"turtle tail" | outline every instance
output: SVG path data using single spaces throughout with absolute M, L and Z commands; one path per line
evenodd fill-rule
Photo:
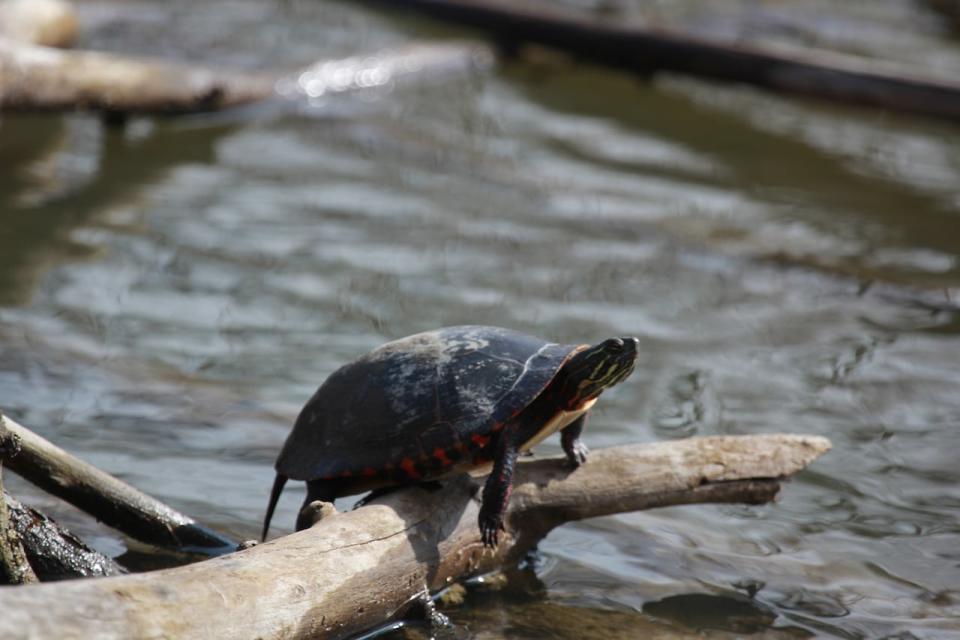
M 265 541 L 269 528 L 270 523 L 279 497 L 289 477 L 277 473 L 271 492 L 267 509 L 261 537 L 261 541 Z

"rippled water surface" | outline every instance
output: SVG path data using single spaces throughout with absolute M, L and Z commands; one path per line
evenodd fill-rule
M 546 539 L 537 565 L 517 576 L 506 592 L 477 592 L 451 614 L 465 638 L 669 637 L 700 632 L 710 637 L 960 638 L 960 322 L 949 301 L 960 293 L 960 127 L 669 77 L 649 83 L 540 52 L 501 64 L 494 72 L 397 86 L 364 100 L 329 101 L 308 113 L 132 122 L 124 129 L 106 129 L 91 117 L 4 117 L 0 127 L 0 407 L 59 444 L 238 539 L 256 537 L 273 474 L 272 463 L 299 407 L 336 366 L 389 339 L 447 324 L 484 323 L 513 327 L 560 341 L 593 341 L 621 333 L 641 336 L 643 356 L 631 380 L 603 396 L 585 438 L 592 447 L 702 435 L 785 431 L 829 436 L 835 450 L 788 485 L 778 503 L 762 507 L 697 506 L 618 516 L 565 526 Z M 143 1 L 80 3 L 86 46 L 253 68 L 289 68 L 420 39 L 470 35 L 435 23 L 340 2 L 211 1 L 200 3 Z M 960 41 L 918 4 L 888 1 L 838 3 L 836 2 L 606 3 L 598 10 L 786 48 L 810 45 L 912 65 L 932 75 L 960 77 Z M 120 555 L 127 542 L 50 504 L 101 549 Z M 280 506 L 274 527 L 289 531 L 303 488 L 291 487 Z M 574 11 L 597 9 L 586 2 L 569 2 Z M 43 498 L 18 484 L 23 497 Z

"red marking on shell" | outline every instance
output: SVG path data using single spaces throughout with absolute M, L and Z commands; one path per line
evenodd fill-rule
M 377 471 L 373 468 L 371 467 L 367 467 L 363 469 L 362 474 L 363 476 L 370 477 L 377 475 Z
M 504 423 L 497 423 L 492 426 L 492 432 L 497 432 L 503 429 L 504 425 Z M 514 414 L 515 415 L 520 412 L 519 411 Z
M 353 475 L 351 471 L 348 470 L 341 473 L 341 477 L 348 478 L 346 477 L 350 477 Z
M 452 464 L 452 460 L 448 457 L 445 451 L 442 448 L 438 447 L 433 451 L 433 457 L 437 459 L 443 466 L 448 466 Z
M 479 447 L 481 448 L 486 446 L 490 441 L 490 437 L 477 434 L 471 435 L 471 441 Z
M 401 461 L 400 466 L 407 475 L 411 478 L 417 479 L 421 477 L 421 475 L 417 469 L 415 463 L 410 457 L 406 457 Z

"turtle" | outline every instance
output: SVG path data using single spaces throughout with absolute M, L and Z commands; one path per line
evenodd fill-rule
M 306 481 L 307 495 L 296 522 L 297 531 L 310 527 L 311 519 L 307 505 L 316 500 L 331 502 L 336 498 L 408 484 L 428 482 L 493 465 L 483 489 L 479 525 L 483 545 L 496 547 L 511 489 L 516 458 L 559 429 L 564 454 L 574 469 L 587 460 L 588 449 L 580 439 L 588 412 L 603 391 L 627 378 L 634 368 L 639 342 L 635 337 L 614 337 L 592 345 L 556 344 L 514 330 L 490 326 L 450 326 L 386 343 L 332 373 L 303 407 L 277 459 L 275 477 L 260 538 L 265 541 L 276 503 L 288 479 Z

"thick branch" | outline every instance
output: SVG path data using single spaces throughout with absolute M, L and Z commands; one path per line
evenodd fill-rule
M 466 73 L 489 67 L 493 59 L 488 50 L 475 44 L 454 43 L 410 45 L 399 49 L 340 60 L 324 61 L 292 73 L 254 73 L 85 51 L 66 51 L 14 42 L 0 36 L 0 110 L 21 111 L 93 110 L 117 114 L 176 114 L 210 111 L 245 105 L 267 99 L 308 101 L 344 92 L 387 87 L 407 76 L 434 78 Z
M 169 547 L 197 547 L 207 549 L 225 550 L 235 547 L 235 543 L 116 478 L 77 458 L 5 416 L 0 416 L 0 443 L 12 437 L 20 438 L 20 453 L 5 458 L 5 462 L 10 469 L 39 487 L 89 513 L 106 524 L 144 542 Z
M 516 476 L 517 485 L 508 514 L 508 531 L 495 551 L 483 549 L 477 527 L 476 480 L 466 477 L 451 480 L 437 491 L 415 487 L 393 492 L 360 509 L 326 518 L 310 529 L 234 554 L 178 568 L 138 575 L 0 590 L 0 637 L 13 639 L 30 637 L 219 638 L 341 638 L 385 622 L 426 587 L 437 589 L 468 574 L 488 570 L 513 559 L 536 539 L 524 533 L 528 525 L 540 534 L 567 518 L 582 518 L 622 511 L 711 500 L 758 502 L 774 496 L 778 479 L 796 473 L 830 448 L 826 438 L 782 435 L 702 438 L 647 445 L 620 447 L 594 453 L 591 461 L 572 473 L 559 458 L 520 464 Z
M 718 80 L 745 83 L 783 92 L 956 120 L 960 119 L 960 84 L 881 68 L 878 64 L 836 54 L 794 56 L 757 47 L 722 43 L 664 30 L 583 19 L 545 6 L 533 9 L 529 3 L 517 3 L 506 0 L 406 0 L 401 3 L 390 0 L 365 0 L 394 9 L 416 10 L 443 19 L 461 23 L 487 31 L 497 39 L 510 45 L 529 42 L 551 46 L 601 64 L 647 74 L 658 71 L 670 71 Z

